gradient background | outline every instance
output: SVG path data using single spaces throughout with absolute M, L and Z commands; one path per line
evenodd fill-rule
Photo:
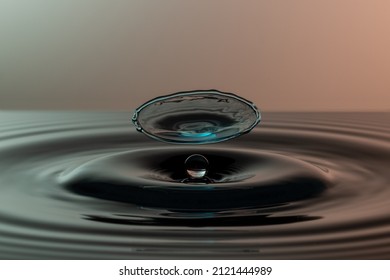
M 215 88 L 224 91 L 233 92 L 253 101 L 263 110 L 272 111 L 390 111 L 390 1 L 327 0 L 323 1 L 301 0 L 243 1 L 211 0 L 131 0 L 100 1 L 96 0 L 38 1 L 0 0 L 0 109 L 22 109 L 131 110 L 151 98 L 179 91 Z

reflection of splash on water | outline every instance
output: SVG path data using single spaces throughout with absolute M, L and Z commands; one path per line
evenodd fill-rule
M 88 258 L 220 258 L 291 259 L 326 258 L 390 258 L 389 178 L 388 168 L 390 161 L 390 113 L 267 113 L 261 129 L 225 143 L 197 146 L 178 146 L 156 142 L 136 132 L 128 123 L 128 113 L 84 113 L 2 112 L 0 128 L 0 258 L 69 258 L 73 259 Z M 213 183 L 201 184 L 181 183 L 187 176 L 184 160 L 193 153 L 205 155 L 210 165 L 207 175 Z

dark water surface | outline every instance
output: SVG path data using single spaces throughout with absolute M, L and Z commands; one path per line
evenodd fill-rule
M 0 117 L 0 259 L 129 259 L 159 258 L 180 259 L 187 258 L 202 259 L 390 259 L 390 113 L 263 113 L 262 125 L 250 133 L 223 143 L 204 145 L 179 145 L 160 143 L 137 132 L 130 121 L 131 113 L 23 112 L 3 112 Z M 203 154 L 209 161 L 209 184 L 185 183 L 186 173 L 184 162 L 190 154 Z

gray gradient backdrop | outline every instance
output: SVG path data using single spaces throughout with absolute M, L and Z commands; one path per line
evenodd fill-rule
M 132 110 L 138 105 L 156 96 L 184 90 L 215 88 L 235 93 L 252 100 L 263 110 L 313 111 L 334 110 L 390 110 L 390 1 L 328 0 L 324 1 L 300 0 L 245 1 L 209 0 L 113 0 L 109 1 L 89 0 L 38 1 L 0 0 L 0 109 L 65 109 Z

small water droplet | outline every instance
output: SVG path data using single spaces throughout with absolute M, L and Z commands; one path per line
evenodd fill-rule
M 203 178 L 206 174 L 207 173 L 209 164 L 207 159 L 203 156 L 199 154 L 193 154 L 186 159 L 185 164 L 186 170 L 188 175 L 193 179 L 199 179 Z

